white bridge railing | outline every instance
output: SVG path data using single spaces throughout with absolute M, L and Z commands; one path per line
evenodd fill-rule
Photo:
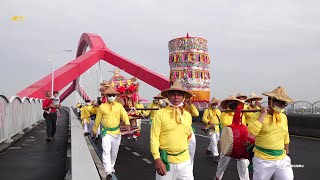
M 21 98 L 13 95 L 10 99 L 0 94 L 0 143 L 5 142 L 5 141 L 10 142 L 12 137 L 21 132 L 25 129 L 29 127 L 40 120 L 43 119 L 42 114 L 43 113 L 42 108 L 42 100 L 38 99 L 30 98 Z

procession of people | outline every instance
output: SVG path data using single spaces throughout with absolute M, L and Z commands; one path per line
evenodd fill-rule
M 260 102 L 263 98 L 251 92 L 248 98 L 245 94 L 239 93 L 235 96 L 230 96 L 222 100 L 213 97 L 209 104 L 208 108 L 203 111 L 202 120 L 204 124 L 202 128 L 209 138 L 208 145 L 206 152 L 208 156 L 218 163 L 216 173 L 212 175 L 215 180 L 223 179 L 223 175 L 231 159 L 236 159 L 239 179 L 243 180 L 247 180 L 251 179 L 256 180 L 275 179 L 288 180 L 293 179 L 293 172 L 291 166 L 291 161 L 289 155 L 289 138 L 287 118 L 283 112 L 288 103 L 294 102 L 286 93 L 283 87 L 279 87 L 271 92 L 267 92 L 262 94 L 268 97 L 268 107 L 263 107 Z M 154 159 L 155 175 L 155 180 L 189 180 L 194 179 L 193 172 L 193 168 L 198 166 L 193 160 L 196 150 L 196 138 L 194 129 L 192 125 L 192 118 L 199 116 L 199 112 L 192 102 L 193 94 L 184 89 L 177 80 L 170 88 L 164 90 L 155 96 L 151 104 L 147 105 L 142 104 L 140 98 L 133 106 L 137 109 L 135 114 L 150 118 L 150 151 Z M 111 180 L 118 153 L 121 138 L 122 130 L 120 130 L 120 123 L 129 129 L 131 128 L 130 117 L 124 106 L 116 101 L 116 97 L 119 96 L 119 92 L 110 85 L 103 93 L 104 102 L 100 105 L 87 102 L 81 109 L 81 121 L 84 127 L 85 135 L 89 135 L 102 138 L 103 160 L 107 180 Z M 221 142 L 226 134 L 224 131 L 231 127 L 238 127 L 235 124 L 236 115 L 240 117 L 240 131 L 250 136 L 254 137 L 255 143 L 245 150 L 251 156 L 235 157 L 225 152 L 226 142 Z M 231 151 L 241 151 L 242 147 L 236 145 L 231 143 L 226 146 L 233 146 Z M 240 116 L 236 113 L 240 107 L 241 112 Z M 233 136 L 234 141 L 239 141 L 238 137 Z M 94 119 L 91 117 L 94 112 L 96 115 Z M 97 110 L 93 110 L 95 106 Z

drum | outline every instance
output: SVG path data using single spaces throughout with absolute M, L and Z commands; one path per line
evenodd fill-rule
M 246 126 L 244 125 L 237 125 L 231 124 L 233 125 L 223 128 L 221 135 L 220 143 L 221 145 L 221 152 L 223 155 L 231 157 L 237 159 L 245 158 L 247 159 L 249 158 L 249 154 L 246 148 L 251 145 L 255 143 L 255 141 L 254 137 L 249 134 Z

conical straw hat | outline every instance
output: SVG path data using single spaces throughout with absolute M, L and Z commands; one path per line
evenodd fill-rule
M 158 95 L 154 96 L 154 99 L 164 99 L 166 98 L 162 96 L 160 92 Z
M 119 92 L 115 90 L 111 85 L 110 87 L 106 88 L 108 89 L 103 92 L 107 95 L 108 95 L 111 94 L 109 95 L 114 94 L 119 94 Z
M 275 99 L 289 103 L 293 103 L 295 101 L 289 97 L 286 93 L 285 89 L 281 86 L 278 87 L 271 92 L 266 92 L 261 94 L 272 98 L 276 98 Z
M 186 97 L 187 98 L 191 98 L 192 96 L 192 94 L 183 88 L 181 84 L 177 81 L 170 87 L 171 88 L 166 89 L 161 92 L 161 95 L 167 98 L 168 98 L 168 92 L 171 91 L 180 91 L 185 93 Z
M 215 104 L 220 102 L 220 100 L 219 100 L 214 97 L 213 97 L 210 103 L 211 104 Z
M 247 99 L 247 95 L 243 94 L 244 93 L 239 92 L 236 97 L 236 98 L 243 97 L 246 99 Z
M 229 96 L 229 97 L 225 99 L 222 101 L 221 101 L 220 105 L 223 109 L 227 109 L 228 105 L 227 107 L 228 104 L 226 103 L 229 101 L 237 101 L 244 104 L 244 102 L 237 98 L 233 96 Z
M 247 99 L 244 101 L 248 102 L 249 100 L 256 99 L 259 101 L 263 100 L 262 99 L 262 97 L 260 97 L 253 93 L 251 93 Z

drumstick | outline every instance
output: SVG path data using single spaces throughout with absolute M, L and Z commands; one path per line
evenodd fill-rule
M 240 112 L 260 112 L 260 109 L 256 109 L 254 110 L 243 110 Z M 220 112 L 235 112 L 235 110 L 223 110 Z

